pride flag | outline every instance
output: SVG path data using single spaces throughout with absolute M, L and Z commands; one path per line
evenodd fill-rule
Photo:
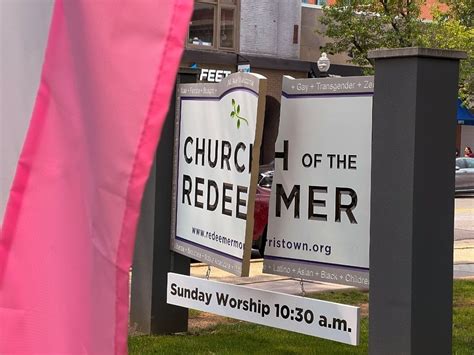
M 135 234 L 142 196 L 169 103 L 192 9 L 193 0 L 158 1 L 154 0 L 57 0 L 54 7 L 48 42 L 35 106 L 9 195 L 0 236 L 0 354 L 122 354 L 127 352 L 129 270 L 132 260 Z

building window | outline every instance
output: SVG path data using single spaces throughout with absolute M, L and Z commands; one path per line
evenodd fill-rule
M 220 14 L 221 15 L 220 22 L 220 46 L 227 48 L 234 48 L 234 38 L 235 16 L 235 8 L 222 8 Z
M 211 4 L 203 3 L 196 3 L 195 4 L 191 22 L 189 29 L 189 43 L 195 45 L 210 46 L 214 46 L 215 42 L 214 37 L 215 32 L 214 29 L 216 6 Z
M 194 47 L 220 49 L 233 50 L 237 50 L 237 39 L 239 22 L 237 21 L 238 9 L 238 0 L 195 0 L 194 10 L 189 28 L 187 47 Z

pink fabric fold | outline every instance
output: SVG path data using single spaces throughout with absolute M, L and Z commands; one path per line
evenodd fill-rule
M 43 70 L 34 111 L 9 197 L 0 239 L 0 354 L 123 354 L 127 352 L 129 270 L 132 260 L 135 234 L 142 196 L 171 96 L 192 9 L 192 0 L 157 1 L 153 0 L 90 1 L 86 0 L 58 1 L 55 5 Z

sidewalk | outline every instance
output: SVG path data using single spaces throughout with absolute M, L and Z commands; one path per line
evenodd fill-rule
M 210 280 L 228 283 L 238 285 L 246 285 L 247 287 L 289 294 L 301 294 L 301 289 L 300 280 L 282 276 L 266 274 L 262 274 L 263 263 L 262 259 L 255 259 L 251 261 L 249 277 L 238 277 L 215 267 L 211 267 Z M 317 292 L 340 289 L 346 289 L 351 287 L 348 286 L 305 280 L 303 284 L 305 292 Z M 208 269 L 207 264 L 193 264 L 191 268 L 191 275 L 194 276 L 204 278 Z
M 455 200 L 454 247 L 454 277 L 474 277 L 474 198 L 456 198 Z
M 459 240 L 454 242 L 454 248 L 453 273 L 455 278 L 472 277 L 474 278 L 474 239 L 466 239 L 464 240 Z

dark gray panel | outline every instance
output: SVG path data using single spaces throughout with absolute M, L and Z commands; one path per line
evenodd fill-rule
M 131 328 L 143 333 L 162 334 L 187 331 L 188 319 L 188 309 L 170 305 L 166 303 L 167 273 L 172 272 L 189 275 L 190 262 L 189 258 L 170 252 L 173 161 L 175 109 L 176 109 L 176 95 L 174 94 L 171 99 L 170 107 L 163 126 L 153 168 L 144 194 L 135 248 L 133 267 L 130 324 Z M 190 70 L 181 70 L 177 79 L 179 83 L 196 83 L 196 71 Z
M 455 122 L 458 68 L 458 59 L 440 57 L 429 51 L 420 56 L 404 55 L 397 57 L 379 56 L 376 60 L 375 88 L 373 118 L 372 174 L 370 265 L 371 273 L 369 349 L 371 354 L 451 354 L 452 298 L 452 264 L 453 242 Z

